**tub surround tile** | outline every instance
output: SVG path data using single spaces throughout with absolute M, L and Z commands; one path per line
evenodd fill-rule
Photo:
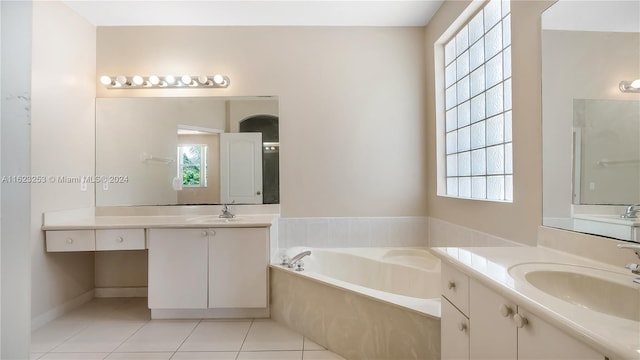
M 495 236 L 435 218 L 429 218 L 428 237 L 428 247 L 464 247 L 487 246 L 494 247 L 509 246 L 524 246 L 523 244 Z
M 305 351 L 304 356 L 304 360 L 345 360 L 344 358 L 336 354 L 329 351 Z
M 355 294 L 321 284 L 283 270 L 271 270 L 272 295 L 271 312 L 273 319 L 301 333 L 321 346 L 325 347 L 347 359 L 440 359 L 440 320 L 433 317 L 425 316 Z
M 321 350 L 325 350 L 327 349 L 309 339 L 305 337 L 304 340 L 303 348 L 305 351 L 310 350 L 310 351 Z

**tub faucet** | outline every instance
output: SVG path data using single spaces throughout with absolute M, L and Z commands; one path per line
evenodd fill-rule
M 624 214 L 620 215 L 621 218 L 632 219 L 638 218 L 640 215 L 640 204 L 634 204 L 636 205 L 632 205 L 628 206 Z
M 304 270 L 303 265 L 304 267 L 304 263 L 300 260 L 306 256 L 311 255 L 311 251 L 310 250 L 306 250 L 294 256 L 290 259 L 288 261 L 286 264 L 289 268 L 295 268 L 296 271 L 302 271 Z
M 230 209 L 228 205 L 229 204 L 223 204 L 222 212 L 219 216 L 219 218 L 234 218 L 235 216 L 235 214 L 231 213 Z M 234 201 L 231 202 L 234 203 Z
M 633 250 L 636 255 L 640 258 L 640 244 L 618 244 L 617 247 L 621 249 L 628 249 Z M 625 265 L 625 268 L 630 269 L 633 274 L 640 275 L 640 264 L 632 263 Z M 632 280 L 636 283 L 640 284 L 640 277 L 639 277 Z

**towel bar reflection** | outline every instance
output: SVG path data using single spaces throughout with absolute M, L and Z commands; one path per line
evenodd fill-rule
M 608 160 L 604 159 L 596 162 L 598 166 L 606 167 L 612 165 L 640 165 L 640 159 L 630 160 Z
M 159 157 L 151 155 L 144 153 L 141 157 L 141 161 L 144 162 L 156 162 L 166 164 L 170 164 L 175 162 L 175 160 L 171 158 L 165 157 Z

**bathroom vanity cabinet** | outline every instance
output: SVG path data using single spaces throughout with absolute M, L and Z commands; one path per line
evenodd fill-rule
M 198 229 L 148 229 L 149 267 L 148 300 L 150 309 L 224 309 L 267 308 L 268 300 L 269 228 L 200 228 Z
M 442 288 L 441 347 L 442 359 L 595 359 L 604 360 L 605 356 L 600 354 L 588 346 L 549 324 L 525 309 L 451 266 L 442 263 Z

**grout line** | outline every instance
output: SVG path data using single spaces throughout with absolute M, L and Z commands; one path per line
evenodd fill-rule
M 235 359 L 238 360 L 238 359 L 243 348 L 249 333 L 250 333 L 251 329 L 253 326 L 255 319 L 251 319 L 251 323 L 243 340 L 239 350 L 238 351 Z
M 202 319 L 199 319 L 197 323 L 190 332 L 179 345 L 174 352 L 174 356 L 184 344 L 195 331 L 202 322 Z M 173 355 L 172 356 L 173 358 Z

